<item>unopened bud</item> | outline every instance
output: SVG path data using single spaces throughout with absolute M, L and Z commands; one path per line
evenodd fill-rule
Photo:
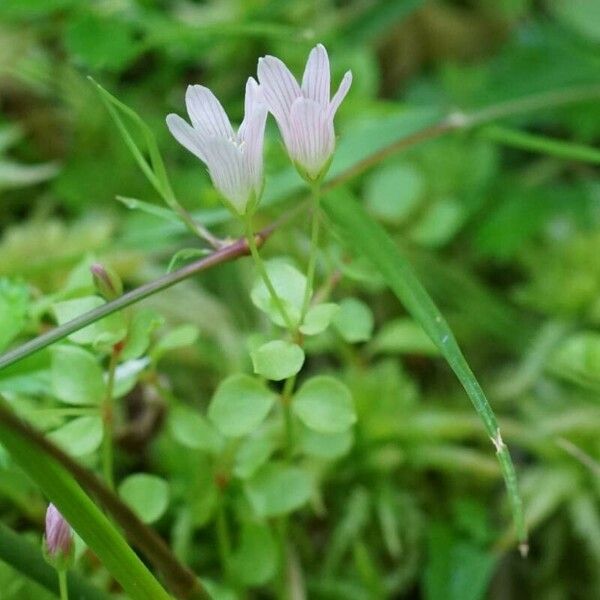
M 60 570 L 68 568 L 72 563 L 74 551 L 73 534 L 70 526 L 53 504 L 50 504 L 47 509 L 45 523 L 44 552 L 46 559 L 51 565 Z
M 113 300 L 122 295 L 123 289 L 121 280 L 117 273 L 111 268 L 95 262 L 90 268 L 97 291 L 102 297 L 108 301 Z

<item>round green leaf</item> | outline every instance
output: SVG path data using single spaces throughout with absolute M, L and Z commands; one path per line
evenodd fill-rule
M 265 419 L 274 403 L 276 396 L 256 379 L 245 374 L 235 374 L 224 380 L 218 387 L 209 405 L 208 416 L 222 434 L 231 437 L 237 437 L 250 433 Z
M 276 340 L 269 342 L 261 346 L 252 353 L 252 359 L 255 373 L 274 381 L 278 381 L 289 378 L 299 372 L 304 362 L 305 358 L 304 352 L 301 347 L 296 344 L 289 342 Z
M 293 511 L 307 502 L 312 494 L 312 481 L 308 473 L 298 467 L 285 465 L 280 463 L 272 463 L 266 465 L 250 480 L 246 484 L 246 494 L 256 514 L 261 517 L 271 517 L 283 515 Z
M 76 346 L 60 345 L 51 349 L 51 382 L 52 392 L 54 396 L 65 403 L 79 405 L 99 404 L 105 396 L 106 388 L 102 370 L 95 358 L 90 352 Z
M 111 345 L 123 339 L 126 334 L 127 330 L 122 312 L 116 312 L 69 335 L 68 339 L 74 343 L 83 344 L 100 344 Z M 85 313 L 106 304 L 104 299 L 98 296 L 87 296 L 56 303 L 52 306 L 57 322 L 61 325 Z
M 300 446 L 302 450 L 306 455 L 331 460 L 341 457 L 348 453 L 352 447 L 353 439 L 353 432 L 349 429 L 339 433 L 321 433 L 313 430 L 307 427 L 303 427 L 300 436 Z
M 346 298 L 340 304 L 340 309 L 333 319 L 333 325 L 339 333 L 347 342 L 354 343 L 366 341 L 371 337 L 374 325 L 374 321 L 372 313 L 369 307 L 363 302 L 354 298 Z
M 233 471 L 236 476 L 241 479 L 247 479 L 253 476 L 256 471 L 268 460 L 276 448 L 276 444 L 272 437 L 265 432 L 261 431 L 258 435 L 247 438 L 240 445 L 235 458 L 235 463 Z
M 195 411 L 188 407 L 180 406 L 174 408 L 169 417 L 169 426 L 174 438 L 183 445 L 189 448 L 203 450 L 210 453 L 217 454 L 223 448 L 223 440 L 219 434 L 207 420 Z
M 129 476 L 121 483 L 118 490 L 121 497 L 138 515 L 143 522 L 148 523 L 152 523 L 158 520 L 165 512 L 168 506 L 169 498 L 169 487 L 166 481 L 156 476 L 147 474 L 140 473 Z
M 60 447 L 73 456 L 78 457 L 90 454 L 97 450 L 102 442 L 103 434 L 102 422 L 100 416 L 83 416 L 72 420 L 49 434 L 49 438 Z
M 339 433 L 347 430 L 356 422 L 356 416 L 350 391 L 344 384 L 330 376 L 317 376 L 304 383 L 294 397 L 292 403 L 292 407 L 295 413 L 306 426 L 318 432 L 325 433 Z
M 322 332 L 328 327 L 332 320 L 339 310 L 339 306 L 334 303 L 323 303 L 313 307 L 307 311 L 302 325 L 299 330 L 306 335 L 316 335 Z
M 305 290 L 307 283 L 306 277 L 297 269 L 283 260 L 275 259 L 267 262 L 265 266 L 272 284 L 288 315 L 293 322 L 298 322 L 303 302 Z M 262 279 L 258 279 L 251 291 L 251 298 L 256 307 L 265 312 L 274 323 L 285 328 L 285 322 L 267 287 Z

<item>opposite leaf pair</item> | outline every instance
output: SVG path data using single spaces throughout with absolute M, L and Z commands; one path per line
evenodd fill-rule
M 263 142 L 267 111 L 272 113 L 277 123 L 289 156 L 305 179 L 315 181 L 323 177 L 332 157 L 335 146 L 333 120 L 337 110 L 350 88 L 352 77 L 350 70 L 346 73 L 334 97 L 330 100 L 330 69 L 327 51 L 320 43 L 310 53 L 300 86 L 283 61 L 270 55 L 259 59 L 258 66 L 259 85 L 251 76 L 247 81 L 244 119 L 236 134 L 219 101 L 209 89 L 200 85 L 189 86 L 186 93 L 186 105 L 192 125 L 174 113 L 167 116 L 167 124 L 174 137 L 186 148 L 206 164 L 214 185 L 234 212 L 240 215 L 250 214 L 260 200 L 263 184 Z

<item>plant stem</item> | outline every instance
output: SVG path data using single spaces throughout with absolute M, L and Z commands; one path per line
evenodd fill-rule
M 69 599 L 67 579 L 67 574 L 65 570 L 58 570 L 58 578 L 59 584 L 60 600 L 67 600 Z
M 258 271 L 277 309 L 281 315 L 290 333 L 294 333 L 295 327 L 274 287 L 259 253 L 254 233 L 249 218 L 245 221 L 245 230 L 246 238 L 249 249 Z
M 296 378 L 296 374 L 286 380 L 282 391 L 281 398 L 285 426 L 286 450 L 286 458 L 290 461 L 292 457 L 294 440 L 292 415 L 291 410 L 291 400 Z
M 230 575 L 231 557 L 231 542 L 225 509 L 223 495 L 221 495 L 217 511 L 216 520 L 216 528 L 218 548 L 222 569 L 226 579 L 228 580 L 232 577 Z
M 115 376 L 120 350 L 115 346 L 112 351 L 110 358 L 108 369 L 108 374 L 105 397 L 103 402 L 102 411 L 103 431 L 102 454 L 102 468 L 105 481 L 110 488 L 114 490 L 113 455 L 114 406 L 113 399 L 113 393 Z
M 312 292 L 318 251 L 318 243 L 320 219 L 320 183 L 315 183 L 312 188 L 312 217 L 311 236 L 308 265 L 307 268 L 307 278 L 305 292 L 303 300 L 299 325 L 303 322 L 305 316 L 309 306 Z

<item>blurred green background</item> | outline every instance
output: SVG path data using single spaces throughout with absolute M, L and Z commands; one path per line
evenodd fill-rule
M 178 197 L 184 206 L 221 235 L 238 236 L 240 229 L 225 216 L 203 166 L 170 137 L 164 121 L 167 112 L 184 113 L 184 91 L 191 82 L 210 86 L 236 122 L 242 118 L 244 84 L 262 54 L 277 54 L 299 75 L 311 47 L 322 41 L 330 53 L 334 86 L 349 68 L 355 81 L 335 123 L 340 142 L 333 169 L 337 173 L 371 151 L 457 112 L 478 115 L 533 98 L 532 106 L 500 121 L 439 136 L 392 155 L 346 184 L 409 254 L 421 278 L 452 325 L 498 416 L 518 467 L 532 546 L 526 561 L 515 552 L 503 485 L 489 441 L 455 377 L 394 299 L 358 260 L 347 266 L 331 252 L 344 274 L 335 295 L 360 297 L 374 317 L 355 338 L 362 343 L 342 350 L 331 340 L 314 349 L 309 369 L 336 371 L 351 386 L 359 414 L 354 445 L 321 473 L 323 507 L 295 515 L 295 533 L 309 598 L 542 599 L 590 599 L 600 597 L 600 183 L 600 2 L 596 0 L 297 0 L 216 0 L 211 2 L 132 0 L 1 0 L 0 11 L 0 306 L 7 324 L 0 332 L 0 348 L 46 327 L 19 298 L 41 299 L 58 291 L 83 258 L 91 255 L 115 267 L 130 288 L 163 272 L 175 252 L 193 245 L 182 226 L 125 206 L 116 196 L 139 199 L 160 207 L 159 198 L 141 174 L 88 78 L 88 74 L 145 118 L 157 137 Z M 217 381 L 247 362 L 247 337 L 261 325 L 246 296 L 251 268 L 242 260 L 168 291 L 148 303 L 172 325 L 193 323 L 201 333 L 194 346 L 165 357 L 160 370 L 176 396 L 203 410 Z M 121 470 L 158 472 L 174 484 L 173 505 L 157 527 L 199 572 L 219 578 L 209 505 L 195 508 L 201 515 L 186 539 L 179 507 L 199 456 L 177 454 L 158 425 L 140 441 L 122 447 Z M 273 123 L 268 122 L 266 203 L 257 220 L 265 225 L 296 201 L 301 186 L 290 169 Z M 0 506 L 6 522 L 21 530 L 35 529 L 39 508 L 26 512 L 11 483 L 0 483 Z M 307 237 L 300 223 L 270 241 L 265 254 L 285 252 L 303 260 Z M 31 598 L 17 574 L 0 565 L 10 598 Z M 259 586 L 248 584 L 248 597 L 271 597 Z M 196 480 L 196 495 L 204 496 L 203 482 Z M 23 483 L 26 497 L 40 498 Z

